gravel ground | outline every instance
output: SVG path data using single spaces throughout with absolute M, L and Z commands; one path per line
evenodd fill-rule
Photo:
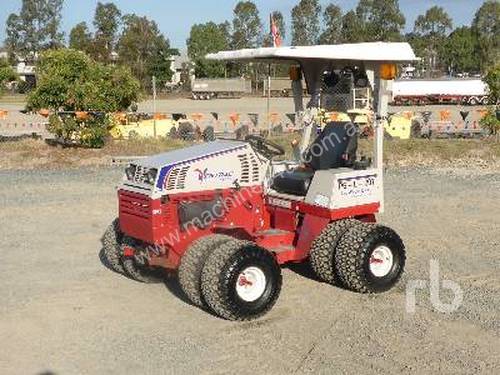
M 115 185 L 122 174 L 117 168 L 48 171 L 0 171 L 0 233 L 2 241 L 0 272 L 0 335 L 3 345 L 0 355 L 0 374 L 101 374 L 146 373 L 150 374 L 233 373 L 395 373 L 498 374 L 500 370 L 500 278 L 499 274 L 500 192 L 500 173 L 475 175 L 435 170 L 389 170 L 386 179 L 386 212 L 380 220 L 396 229 L 405 240 L 408 250 L 407 272 L 398 287 L 385 294 L 370 296 L 351 293 L 316 281 L 304 265 L 284 269 L 283 290 L 275 308 L 263 318 L 254 322 L 234 323 L 221 320 L 188 304 L 174 280 L 154 285 L 140 284 L 110 271 L 100 261 L 100 237 L 116 213 Z M 448 279 L 458 284 L 463 292 L 463 302 L 456 312 L 441 313 L 430 303 L 428 291 L 417 293 L 415 314 L 405 310 L 405 287 L 410 280 L 429 280 L 429 260 L 439 261 L 441 280 Z M 454 298 L 447 289 L 441 288 L 442 303 L 448 303 Z

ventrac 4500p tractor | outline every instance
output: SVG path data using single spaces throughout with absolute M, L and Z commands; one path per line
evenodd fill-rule
M 412 48 L 407 43 L 364 43 L 324 46 L 265 48 L 221 52 L 208 55 L 208 59 L 286 63 L 290 64 L 291 77 L 298 122 L 302 125 L 301 140 L 297 145 L 296 161 L 274 161 L 275 157 L 285 154 L 283 148 L 268 139 L 255 135 L 248 136 L 245 141 L 219 140 L 153 156 L 130 164 L 118 190 L 119 216 L 104 235 L 104 251 L 110 266 L 144 283 L 154 281 L 166 270 L 177 271 L 181 287 L 192 303 L 230 320 L 250 320 L 261 316 L 271 309 L 280 294 L 282 279 L 280 266 L 287 263 L 309 261 L 319 279 L 360 293 L 377 293 L 387 291 L 400 279 L 405 263 L 405 250 L 402 240 L 392 229 L 376 223 L 376 214 L 383 211 L 383 171 L 382 156 L 383 128 L 397 64 L 416 61 Z M 350 92 L 359 76 L 373 90 L 374 130 L 373 159 L 357 158 L 357 126 L 348 121 L 327 123 L 323 128 L 317 124 L 318 112 L 324 108 L 348 112 Z M 306 108 L 302 107 L 302 75 L 311 98 Z

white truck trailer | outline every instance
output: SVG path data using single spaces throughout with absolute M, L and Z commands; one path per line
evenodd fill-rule
M 395 80 L 393 86 L 393 96 L 394 94 L 393 104 L 398 105 L 415 105 L 438 104 L 452 104 L 473 105 L 488 104 L 488 89 L 486 84 L 479 79 L 437 79 L 433 80 L 413 79 L 408 80 Z
M 240 78 L 221 78 L 219 79 L 195 79 L 192 84 L 192 99 L 197 100 L 207 100 L 217 98 L 240 98 L 245 94 L 249 94 L 252 92 L 251 81 Z

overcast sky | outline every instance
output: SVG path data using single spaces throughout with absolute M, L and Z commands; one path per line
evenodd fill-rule
M 238 1 L 234 0 L 115 0 L 114 2 L 123 13 L 135 13 L 139 15 L 144 15 L 156 21 L 164 34 L 170 41 L 172 46 L 184 50 L 186 41 L 192 24 L 210 21 L 219 22 L 232 19 L 232 10 Z M 455 26 L 469 25 L 476 11 L 484 1 L 480 0 L 399 0 L 400 5 L 407 19 L 406 30 L 411 30 L 416 17 L 435 4 L 444 7 L 451 16 Z M 72 27 L 79 22 L 85 21 L 91 26 L 93 15 L 98 0 L 64 0 L 62 27 L 67 37 Z M 267 19 L 269 13 L 274 10 L 280 10 L 287 19 L 287 28 L 290 27 L 289 17 L 292 7 L 297 4 L 299 0 L 255 0 L 263 20 Z M 22 5 L 22 0 L 0 0 L 0 41 L 5 40 L 5 22 L 9 14 L 13 12 L 18 13 Z M 345 11 L 349 10 L 356 6 L 358 0 L 346 0 L 332 1 L 322 0 L 320 4 L 325 5 L 331 2 L 338 4 Z M 110 2 L 107 0 L 101 0 L 101 2 Z

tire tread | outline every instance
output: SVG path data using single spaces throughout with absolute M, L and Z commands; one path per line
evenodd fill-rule
M 240 240 L 227 242 L 213 252 L 209 257 L 202 272 L 202 290 L 205 300 L 208 305 L 216 314 L 225 319 L 236 321 L 246 321 L 256 319 L 267 313 L 274 305 L 280 293 L 282 280 L 281 277 L 281 271 L 273 255 L 266 250 L 256 247 L 254 242 Z M 226 296 L 224 285 L 227 285 L 226 276 L 223 271 L 227 264 L 231 261 L 233 257 L 238 257 L 242 259 L 254 257 L 263 258 L 273 262 L 279 273 L 277 284 L 274 294 L 270 297 L 270 301 L 263 310 L 258 313 L 254 313 L 250 315 L 245 314 L 237 305 Z M 246 250 L 241 249 L 246 245 L 251 245 L 252 247 Z
M 317 277 L 324 282 L 334 285 L 338 285 L 340 282 L 335 264 L 335 258 L 336 248 L 341 238 L 347 230 L 354 226 L 362 225 L 361 221 L 354 219 L 344 219 L 329 223 L 320 234 L 312 243 L 310 255 L 310 264 Z
M 405 261 L 404 245 L 398 235 L 391 229 L 382 225 L 362 223 L 363 224 L 350 228 L 340 239 L 335 257 L 335 261 L 338 272 L 339 278 L 344 286 L 353 291 L 361 293 L 377 293 L 383 291 L 373 287 L 367 279 L 363 267 L 362 263 L 370 249 L 370 243 L 378 238 L 397 238 L 400 242 L 402 250 L 401 259 L 403 269 Z M 398 281 L 402 273 L 401 271 L 392 282 L 392 286 Z
M 121 243 L 123 235 L 122 234 L 119 227 L 119 221 L 116 217 L 110 225 L 109 225 L 104 234 L 102 239 L 103 249 L 104 256 L 109 265 L 112 270 L 118 273 L 123 274 L 124 270 L 123 266 L 121 262 Z
M 203 268 L 208 257 L 217 247 L 229 241 L 234 240 L 234 238 L 226 235 L 218 234 L 211 234 L 203 237 L 193 242 L 188 248 L 182 257 L 180 266 L 178 272 L 178 277 L 181 288 L 191 302 L 198 307 L 205 307 L 207 306 L 203 298 L 201 287 L 201 276 Z

